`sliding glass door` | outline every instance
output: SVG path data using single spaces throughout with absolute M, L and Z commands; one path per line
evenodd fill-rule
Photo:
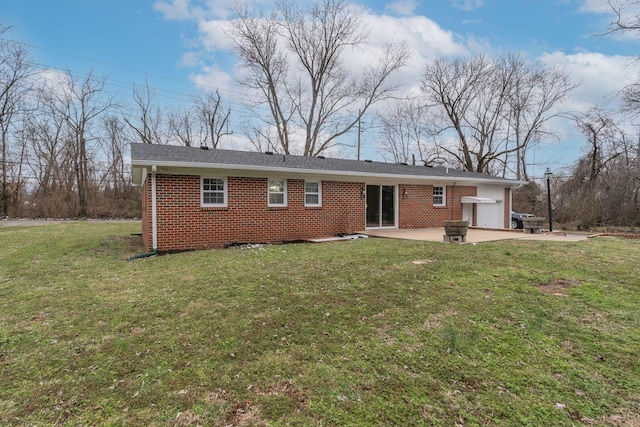
M 366 226 L 371 228 L 378 227 L 395 227 L 395 186 L 377 185 L 366 185 Z

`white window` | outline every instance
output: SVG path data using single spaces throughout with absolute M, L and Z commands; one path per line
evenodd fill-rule
M 433 205 L 436 206 L 444 206 L 446 205 L 446 201 L 444 187 L 440 186 L 434 186 L 433 189 Z
M 286 180 L 269 180 L 268 195 L 268 206 L 287 206 L 287 193 Z
M 305 206 L 321 206 L 322 202 L 321 196 L 322 186 L 321 181 L 305 181 Z
M 201 181 L 201 205 L 204 206 L 227 207 L 227 184 L 225 178 L 207 178 L 203 177 Z

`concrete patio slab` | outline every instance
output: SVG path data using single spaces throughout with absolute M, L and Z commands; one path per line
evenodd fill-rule
M 558 233 L 532 234 L 526 234 L 521 231 L 494 230 L 468 228 L 466 243 L 475 243 L 513 239 L 528 240 L 556 241 L 573 242 L 585 240 L 589 237 L 585 235 Z M 380 237 L 411 240 L 417 240 L 439 242 L 443 242 L 444 228 L 425 228 L 423 229 L 393 229 L 369 230 L 361 233 L 374 237 Z

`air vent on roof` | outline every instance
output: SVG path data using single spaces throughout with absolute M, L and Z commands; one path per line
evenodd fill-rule
M 208 150 L 209 148 L 209 147 L 205 145 L 201 145 L 200 148 L 200 149 L 204 150 Z
M 271 155 L 275 154 L 274 153 L 270 151 L 265 151 L 264 154 Z
M 401 162 L 398 164 L 403 165 L 407 165 L 409 164 L 405 162 Z
M 317 157 L 317 158 L 321 159 L 325 159 L 325 156 L 319 155 L 315 157 Z
M 363 161 L 365 162 L 372 163 L 372 160 L 367 159 L 365 160 Z

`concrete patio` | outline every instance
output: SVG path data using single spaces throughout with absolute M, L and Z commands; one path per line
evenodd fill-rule
M 588 239 L 588 235 L 571 234 L 567 234 L 563 232 L 558 232 L 539 234 L 526 234 L 520 230 L 493 230 L 469 228 L 466 238 L 466 243 L 475 243 L 513 239 L 530 240 L 574 242 Z M 445 233 L 444 228 L 438 228 L 410 229 L 392 229 L 370 230 L 361 233 L 369 236 L 411 240 L 418 240 L 439 242 L 443 242 L 443 237 Z

